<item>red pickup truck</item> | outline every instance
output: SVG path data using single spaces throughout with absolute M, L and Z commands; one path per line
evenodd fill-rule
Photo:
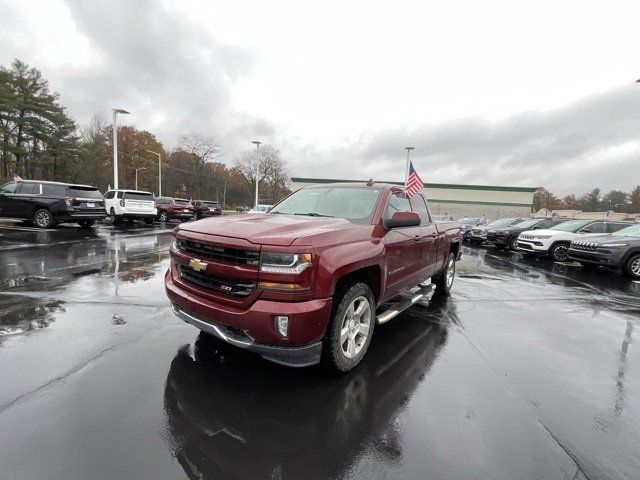
M 356 366 L 365 355 L 376 325 L 388 321 L 435 289 L 437 294 L 448 294 L 453 284 L 456 262 L 461 254 L 461 229 L 457 222 L 434 222 L 422 193 L 409 199 L 400 186 L 371 183 L 327 184 L 304 188 L 287 197 L 264 215 L 211 218 L 177 227 L 171 253 L 171 265 L 165 276 L 166 290 L 175 314 L 184 321 L 229 343 L 256 353 L 271 361 L 292 366 L 305 366 L 322 363 L 336 370 L 347 371 Z

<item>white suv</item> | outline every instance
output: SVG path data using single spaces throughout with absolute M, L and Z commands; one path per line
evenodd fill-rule
M 520 234 L 517 241 L 517 250 L 519 251 L 539 254 L 544 255 L 549 255 L 554 261 L 564 261 L 568 260 L 568 251 L 571 241 L 581 238 L 592 236 L 596 236 L 614 232 L 633 224 L 633 222 L 587 220 L 571 220 L 556 225 L 548 229 L 544 229 L 525 231 Z
M 123 219 L 142 219 L 148 224 L 152 224 L 157 213 L 153 194 L 149 192 L 119 189 L 120 190 L 109 190 L 104 196 L 106 214 L 112 217 L 114 224 L 121 223 Z

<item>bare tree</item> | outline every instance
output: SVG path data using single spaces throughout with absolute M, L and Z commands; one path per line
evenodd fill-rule
M 264 145 L 259 149 L 260 161 L 259 182 L 267 184 L 270 199 L 268 201 L 274 203 L 288 192 L 288 174 L 286 166 L 280 155 L 280 151 L 269 145 Z M 241 174 L 251 191 L 255 191 L 257 150 L 247 150 L 242 152 L 236 160 L 234 164 L 235 169 Z
M 220 148 L 213 137 L 209 137 L 196 133 L 180 136 L 178 140 L 178 149 L 181 151 L 190 155 L 193 161 L 193 165 L 196 183 L 196 196 L 199 197 L 201 196 L 205 179 L 205 167 L 207 163 L 215 161 L 221 155 Z

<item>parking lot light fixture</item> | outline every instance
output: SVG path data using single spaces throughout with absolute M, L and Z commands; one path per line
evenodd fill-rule
M 118 109 L 112 108 L 113 116 L 113 152 L 114 174 L 114 189 L 118 189 L 118 163 L 117 140 L 117 114 L 129 114 L 131 113 L 123 109 Z
M 162 182 L 161 163 L 161 154 L 154 151 L 148 150 L 146 151 L 153 154 L 154 154 L 158 156 L 158 196 L 162 196 L 162 190 L 161 186 Z
M 255 202 L 254 206 L 256 211 L 257 211 L 259 190 L 259 167 L 260 163 L 259 148 L 262 142 L 258 141 L 252 141 L 252 143 L 256 145 L 256 175 L 255 198 Z

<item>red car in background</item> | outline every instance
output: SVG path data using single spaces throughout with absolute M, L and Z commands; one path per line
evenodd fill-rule
M 195 211 L 194 207 L 188 199 L 184 199 L 168 197 L 156 197 L 155 202 L 157 210 L 157 219 L 162 222 L 166 222 L 173 219 L 178 219 L 184 222 L 184 221 L 193 220 Z
M 194 207 L 195 211 L 195 220 L 202 218 L 213 216 L 222 215 L 222 209 L 217 201 L 195 200 L 192 203 Z

